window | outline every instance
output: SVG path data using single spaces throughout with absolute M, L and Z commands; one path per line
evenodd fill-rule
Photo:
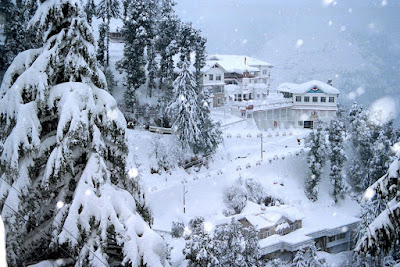
M 328 238 L 328 242 L 332 242 L 336 240 L 336 238 L 335 237 L 337 236 L 331 236 L 329 237 Z
M 290 226 L 290 232 L 293 232 L 294 230 L 294 225 L 292 223 Z
M 298 124 L 299 126 L 303 126 L 303 121 L 298 121 Z M 296 227 L 296 229 L 297 229 L 297 228 Z
M 217 74 L 216 76 L 216 80 L 219 81 L 221 81 L 221 74 Z
M 296 96 L 296 102 L 301 102 L 301 96 Z
M 217 93 L 222 93 L 222 86 L 216 86 L 215 91 Z
M 257 99 L 260 99 L 261 96 L 258 92 L 257 97 Z
M 326 102 L 326 97 L 321 97 L 321 102 Z
M 268 74 L 267 73 L 267 70 L 263 70 L 262 73 L 264 75 Z
M 329 101 L 330 103 L 334 103 L 335 101 L 334 97 L 329 97 Z
M 219 96 L 217 99 L 217 105 L 221 105 L 221 98 Z
M 346 237 L 346 233 L 340 233 L 342 234 L 338 234 L 336 240 L 343 239 Z
M 253 99 L 252 93 L 249 93 L 249 100 L 252 99 Z
M 209 80 L 212 81 L 213 79 L 213 74 L 209 74 Z
M 242 94 L 238 94 L 238 101 L 242 101 Z
M 310 100 L 308 96 L 305 96 L 304 98 L 304 102 L 309 102 L 309 100 Z
M 313 97 L 312 100 L 314 102 L 318 102 L 318 97 Z

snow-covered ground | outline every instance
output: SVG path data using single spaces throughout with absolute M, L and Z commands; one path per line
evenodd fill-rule
M 252 178 L 260 182 L 264 187 L 267 194 L 273 197 L 281 199 L 284 203 L 295 207 L 304 214 L 303 228 L 308 229 L 322 228 L 332 220 L 339 222 L 354 219 L 358 214 L 358 205 L 348 198 L 336 206 L 330 194 L 332 187 L 328 178 L 329 169 L 327 165 L 323 180 L 320 186 L 319 199 L 315 204 L 309 201 L 304 192 L 304 182 L 308 172 L 304 139 L 311 131 L 302 129 L 278 129 L 263 133 L 263 161 L 261 161 L 261 143 L 260 132 L 255 125 L 254 121 L 232 116 L 226 110 L 212 110 L 212 117 L 223 125 L 223 134 L 224 140 L 217 152 L 210 162 L 208 168 L 203 167 L 199 169 L 192 168 L 186 171 L 181 168 L 177 168 L 168 173 L 164 172 L 151 174 L 150 166 L 154 160 L 154 139 L 158 138 L 167 139 L 175 138 L 170 135 L 161 135 L 142 130 L 128 130 L 129 147 L 135 156 L 141 177 L 146 189 L 146 196 L 154 215 L 154 222 L 153 229 L 163 231 L 170 231 L 172 221 L 182 222 L 186 225 L 191 218 L 202 215 L 210 225 L 214 225 L 225 217 L 222 212 L 227 207 L 223 201 L 223 193 L 226 187 L 230 185 L 239 177 Z M 171 251 L 174 264 L 179 264 L 182 259 L 183 240 L 175 240 L 168 237 L 167 242 L 175 248 Z M 185 184 L 186 213 L 183 212 L 183 180 Z M 335 258 L 336 254 L 329 257 Z M 299 145 L 297 139 L 301 140 Z

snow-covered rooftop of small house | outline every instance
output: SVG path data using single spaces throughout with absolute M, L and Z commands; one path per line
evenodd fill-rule
M 311 90 L 315 89 L 313 88 L 317 88 L 319 89 L 325 93 L 330 94 L 339 94 L 339 90 L 332 86 L 326 83 L 317 80 L 313 80 L 308 82 L 300 84 L 290 83 L 283 83 L 279 86 L 277 90 L 283 92 L 285 92 L 297 94 L 304 94 Z
M 218 62 L 221 67 L 230 73 L 242 73 L 245 71 L 256 71 L 254 72 L 260 71 L 257 66 L 263 66 L 272 67 L 272 64 L 244 55 L 212 55 L 208 56 L 206 61 L 212 63 Z
M 301 220 L 303 217 L 298 210 L 294 207 L 286 205 L 275 206 L 269 207 L 265 207 L 265 210 L 262 210 L 260 205 L 250 201 L 247 201 L 247 205 L 242 211 L 241 215 L 237 215 L 236 219 L 241 220 L 239 219 L 245 218 L 257 229 L 261 229 L 270 227 L 276 224 L 283 218 L 285 218 L 293 222 L 297 220 Z

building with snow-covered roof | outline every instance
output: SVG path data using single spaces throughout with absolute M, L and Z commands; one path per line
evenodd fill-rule
M 294 231 L 302 227 L 302 217 L 300 213 L 293 207 L 285 205 L 280 206 L 266 207 L 259 207 L 261 208 L 259 212 L 251 214 L 247 214 L 240 218 L 240 217 L 237 218 L 239 222 L 243 224 L 245 227 L 252 226 L 258 231 L 258 238 L 263 239 L 276 234 L 281 235 L 285 235 Z
M 224 72 L 224 81 L 226 85 L 224 88 L 225 98 L 225 103 L 230 103 L 258 99 L 258 100 L 265 99 L 268 94 L 270 79 L 270 71 L 273 66 L 269 63 L 248 56 L 240 55 L 214 55 L 207 57 L 206 62 L 211 65 L 217 63 Z
M 294 207 L 287 205 L 283 205 L 268 207 L 247 201 L 246 207 L 242 210 L 241 214 L 231 216 L 236 220 L 241 223 L 246 227 L 251 226 L 257 230 L 261 253 L 262 257 L 273 258 L 282 255 L 286 255 L 293 256 L 299 249 L 310 247 L 313 243 L 321 250 L 330 253 L 336 253 L 352 249 L 351 237 L 360 221 L 360 219 L 355 217 L 339 213 L 333 213 L 329 210 L 323 209 L 316 209 L 309 213 L 304 214 Z M 219 223 L 224 224 L 229 223 L 232 217 L 228 217 Z
M 283 83 L 278 87 L 277 91 L 283 94 L 286 99 L 291 99 L 293 103 L 292 110 L 293 116 L 296 120 L 297 127 L 310 128 L 315 128 L 318 120 L 320 120 L 324 123 L 329 123 L 335 116 L 338 109 L 337 102 L 339 94 L 339 90 L 327 83 L 315 80 L 314 80 L 301 84 L 287 83 Z
M 224 88 L 225 84 L 225 69 L 221 67 L 221 65 L 217 62 L 213 62 L 207 61 L 205 66 L 202 68 L 203 76 L 203 87 L 208 90 L 210 101 L 212 107 L 216 107 L 223 106 L 225 102 L 225 92 Z

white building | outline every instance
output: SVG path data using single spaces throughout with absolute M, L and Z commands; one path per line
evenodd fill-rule
M 335 116 L 338 109 L 337 102 L 339 94 L 339 90 L 328 84 L 320 81 L 313 80 L 302 84 L 284 83 L 280 85 L 277 90 L 283 94 L 285 98 L 292 99 L 293 104 L 292 109 L 292 115 L 295 120 L 295 124 L 299 127 L 308 128 L 315 128 L 316 121 L 320 120 L 325 123 L 329 123 Z
M 208 66 L 216 66 L 223 74 L 221 77 L 225 84 L 223 88 L 224 96 L 223 103 L 231 103 L 251 100 L 256 99 L 260 100 L 265 99 L 268 94 L 270 79 L 270 71 L 273 66 L 269 63 L 248 56 L 240 55 L 213 55 L 208 57 L 206 61 Z M 204 77 L 204 84 L 212 82 L 213 76 L 210 76 L 206 69 Z
M 210 101 L 212 107 L 216 107 L 223 106 L 225 102 L 225 92 L 224 88 L 225 84 L 225 69 L 221 67 L 219 63 L 211 61 L 206 61 L 206 65 L 202 68 L 203 76 L 203 87 L 207 89 L 209 93 Z

